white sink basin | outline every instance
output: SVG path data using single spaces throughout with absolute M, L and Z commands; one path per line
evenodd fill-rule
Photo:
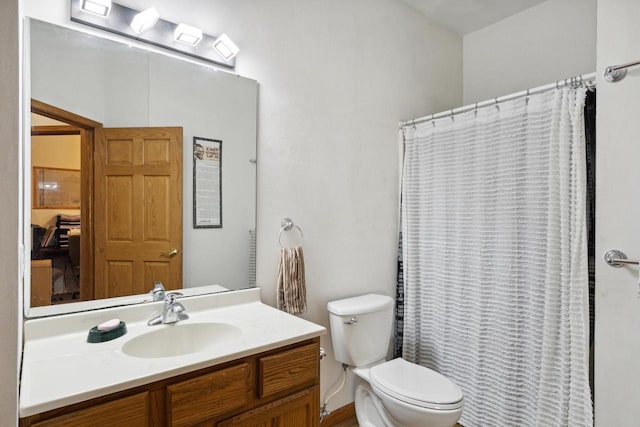
M 233 325 L 222 323 L 212 323 L 178 323 L 166 325 L 150 326 L 150 331 L 129 340 L 123 345 L 122 350 L 126 355 L 142 358 L 160 358 L 185 355 L 202 351 L 214 346 L 218 346 L 227 339 L 241 335 L 241 329 Z

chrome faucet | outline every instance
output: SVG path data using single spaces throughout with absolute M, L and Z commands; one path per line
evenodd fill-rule
M 164 300 L 165 296 L 165 289 L 161 281 L 155 281 L 153 290 L 150 292 L 154 301 L 160 301 Z
M 189 319 L 189 316 L 184 312 L 185 308 L 181 303 L 177 302 L 177 299 L 182 297 L 184 294 L 172 292 L 173 293 L 166 293 L 165 295 L 162 314 L 155 317 L 148 321 L 148 325 L 151 326 L 161 324 L 166 324 L 175 323 L 181 320 Z

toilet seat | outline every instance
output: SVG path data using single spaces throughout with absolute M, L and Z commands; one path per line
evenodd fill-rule
M 441 374 L 425 367 L 398 358 L 372 367 L 369 373 L 371 384 L 376 392 L 380 392 L 400 401 L 423 408 L 438 410 L 453 410 L 463 407 L 463 394 L 461 389 L 453 382 Z

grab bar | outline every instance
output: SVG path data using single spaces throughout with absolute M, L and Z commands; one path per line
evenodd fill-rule
M 627 264 L 636 265 L 640 265 L 640 261 L 629 260 L 626 255 L 622 252 L 616 249 L 607 251 L 604 255 L 604 259 L 607 264 L 613 267 L 617 268 Z
M 625 64 L 606 67 L 604 73 L 604 77 L 605 81 L 610 82 L 617 82 L 623 79 L 626 75 L 626 69 L 635 66 L 640 65 L 640 61 L 635 61 Z

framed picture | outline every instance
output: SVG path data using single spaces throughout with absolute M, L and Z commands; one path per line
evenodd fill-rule
M 221 169 L 222 155 L 222 141 L 198 137 L 193 137 L 193 228 L 222 228 L 222 173 Z
M 81 199 L 81 177 L 80 170 L 48 167 L 33 166 L 33 196 L 32 205 L 34 209 L 80 209 Z

